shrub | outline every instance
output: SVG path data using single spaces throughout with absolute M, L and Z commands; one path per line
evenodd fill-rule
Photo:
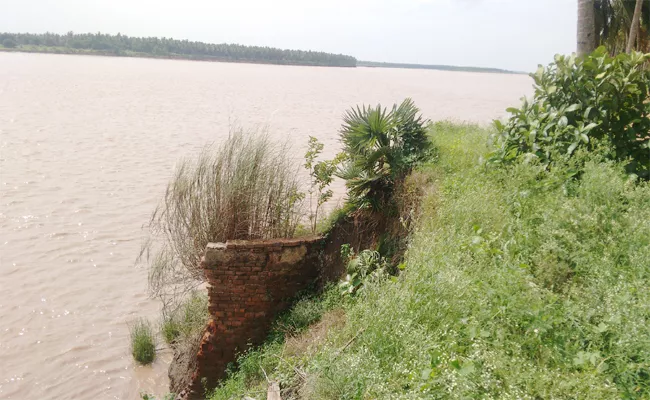
M 139 363 L 145 365 L 152 363 L 155 357 L 156 347 L 154 335 L 150 322 L 143 318 L 137 320 L 129 327 L 130 331 L 131 347 L 132 354 L 135 360 Z
M 339 284 L 339 289 L 342 295 L 352 295 L 362 288 L 365 282 L 369 280 L 376 281 L 385 276 L 389 268 L 389 262 L 377 251 L 365 249 L 356 254 L 352 248 L 347 245 L 343 245 L 341 249 L 342 258 L 347 259 L 347 275 Z
M 539 159 L 542 164 L 547 166 L 555 160 L 570 157 L 580 146 L 592 150 L 603 141 L 609 150 L 607 156 L 619 160 L 628 160 L 627 170 L 650 179 L 650 105 L 649 99 L 650 71 L 642 65 L 650 59 L 650 54 L 634 53 L 610 57 L 603 46 L 593 53 L 582 58 L 571 56 L 556 56 L 554 63 L 545 68 L 541 67 L 533 75 L 535 92 L 532 101 L 525 100 L 520 108 L 508 108 L 511 116 L 505 124 L 496 120 L 498 149 L 492 156 L 492 161 L 505 162 L 520 158 Z
M 346 180 L 349 199 L 359 208 L 369 207 L 376 210 L 390 204 L 396 183 L 402 180 L 416 164 L 428 156 L 431 146 L 426 134 L 425 121 L 411 99 L 406 99 L 399 106 L 394 105 L 391 111 L 381 107 L 356 107 L 346 112 L 340 135 L 343 146 L 343 164 L 336 175 Z
M 2 45 L 7 48 L 15 48 L 17 45 L 16 41 L 12 39 L 8 38 L 2 41 Z
M 194 159 L 184 159 L 178 165 L 161 203 L 153 214 L 149 225 L 150 235 L 142 249 L 141 257 L 147 257 L 150 262 L 149 282 L 152 293 L 163 301 L 163 307 L 170 310 L 176 309 L 182 300 L 204 280 L 200 259 L 207 243 L 238 239 L 264 239 L 280 237 L 292 237 L 303 214 L 302 203 L 304 195 L 300 190 L 298 174 L 299 167 L 290 158 L 287 146 L 274 145 L 266 133 L 248 133 L 238 130 L 233 133 L 218 147 L 209 145 Z M 158 243 L 153 239 L 161 239 Z M 149 260 L 151 250 L 153 254 Z

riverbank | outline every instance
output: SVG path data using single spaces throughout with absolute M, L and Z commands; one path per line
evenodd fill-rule
M 264 394 L 269 380 L 279 381 L 286 398 L 468 398 L 480 393 L 487 398 L 572 398 L 586 394 L 592 399 L 645 398 L 650 355 L 647 311 L 650 249 L 650 187 L 647 183 L 631 184 L 621 163 L 588 161 L 580 181 L 567 182 L 563 168 L 547 173 L 534 165 L 522 164 L 503 169 L 486 169 L 479 161 L 488 157 L 487 137 L 491 131 L 472 125 L 456 125 L 437 122 L 429 133 L 438 151 L 436 157 L 418 171 L 430 181 L 401 274 L 393 279 L 368 284 L 362 294 L 353 299 L 341 299 L 335 286 L 320 297 L 302 300 L 277 326 L 298 326 L 288 335 L 270 337 L 268 344 L 241 357 L 239 366 L 212 396 L 212 400 Z

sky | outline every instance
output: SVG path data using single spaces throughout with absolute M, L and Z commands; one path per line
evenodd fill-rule
M 492 67 L 521 71 L 534 71 L 538 64 L 549 64 L 555 54 L 575 52 L 577 0 L 178 0 L 0 0 L 0 32 L 87 32 L 120 33 L 132 36 L 159 36 L 216 43 L 234 43 L 349 54 L 360 60 L 374 61 Z

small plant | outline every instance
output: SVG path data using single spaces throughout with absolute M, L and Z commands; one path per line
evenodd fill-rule
M 340 155 L 333 160 L 325 161 L 316 161 L 318 157 L 322 152 L 324 145 L 316 138 L 310 135 L 308 145 L 308 150 L 305 155 L 305 168 L 309 171 L 310 175 L 311 183 L 309 191 L 309 204 L 310 212 L 309 216 L 311 232 L 316 234 L 320 208 L 331 198 L 333 194 L 332 190 L 327 189 L 333 180 L 334 174 L 342 156 Z
M 141 392 L 140 395 L 142 400 L 158 400 L 158 399 L 155 395 L 146 393 L 147 392 Z M 174 393 L 168 393 L 161 398 L 161 400 L 174 400 L 176 396 Z
M 140 395 L 141 399 L 144 400 L 156 400 L 155 396 L 151 394 L 149 394 L 145 392 L 141 392 Z
M 358 291 L 368 279 L 376 279 L 380 278 L 386 274 L 389 264 L 387 260 L 381 256 L 379 252 L 367 249 L 363 250 L 356 255 L 351 247 L 346 244 L 341 247 L 341 254 L 343 259 L 347 261 L 347 274 L 344 280 L 340 281 L 339 288 L 342 295 L 352 295 Z
M 152 327 L 148 319 L 140 318 L 133 323 L 129 328 L 130 329 L 131 349 L 134 359 L 139 363 L 144 365 L 151 364 L 155 358 L 156 348 L 155 340 Z
M 535 159 L 547 167 L 554 162 L 571 157 L 580 147 L 592 151 L 604 144 L 606 157 L 627 162 L 627 171 L 648 179 L 650 175 L 650 69 L 644 67 L 650 55 L 636 52 L 610 57 L 603 46 L 593 53 L 582 58 L 557 55 L 554 63 L 545 68 L 541 67 L 533 74 L 535 93 L 531 101 L 525 100 L 520 108 L 508 108 L 511 116 L 505 123 L 494 121 L 498 132 L 493 137 L 498 147 L 489 160 L 500 163 L 521 159 L 528 160 Z
M 172 345 L 177 339 L 181 333 L 181 329 L 180 322 L 173 316 L 164 316 L 160 327 L 162 336 L 166 343 Z
M 427 122 L 422 117 L 411 99 L 406 99 L 400 105 L 396 105 L 389 111 L 380 105 L 373 107 L 353 108 L 346 113 L 340 135 L 343 146 L 342 167 L 337 172 L 337 176 L 346 180 L 349 199 L 359 208 L 370 208 L 376 211 L 391 204 L 395 185 L 406 177 L 415 165 L 425 159 L 430 153 L 431 145 L 427 136 L 425 126 Z

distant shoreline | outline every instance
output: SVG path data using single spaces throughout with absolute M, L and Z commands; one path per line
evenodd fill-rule
M 393 63 L 385 62 L 363 61 L 357 61 L 357 67 L 384 68 L 416 69 L 422 69 L 435 70 L 459 72 L 499 73 L 500 74 L 528 74 L 525 72 L 513 71 L 495 68 L 483 67 L 458 66 L 446 65 L 411 64 L 407 63 Z
M 174 60 L 200 61 L 207 62 L 241 63 L 252 64 L 291 66 L 305 66 L 322 67 L 345 68 L 354 68 L 354 66 L 343 66 L 303 63 L 288 61 L 272 61 L 244 59 L 230 59 L 218 57 L 196 56 L 177 54 L 156 55 L 148 53 L 130 52 L 116 53 L 112 51 L 108 51 L 85 49 L 75 49 L 63 47 L 15 48 L 7 48 L 0 46 L 0 52 L 11 53 L 55 54 L 66 55 L 100 56 L 124 58 L 146 58 L 151 59 Z
M 337 68 L 355 68 L 355 66 L 341 66 L 303 63 L 288 61 L 273 61 L 242 59 L 232 59 L 216 57 L 200 56 L 194 56 L 178 54 L 156 55 L 148 53 L 131 52 L 117 53 L 110 51 L 106 51 L 86 49 L 75 49 L 64 47 L 54 47 L 6 48 L 0 46 L 0 52 L 17 53 L 53 54 L 72 55 L 81 55 L 115 57 L 132 58 L 140 58 L 213 62 L 238 63 L 269 65 L 294 66 L 332 67 Z M 402 63 L 390 63 L 366 61 L 358 61 L 356 67 L 375 68 L 410 69 L 420 69 L 459 72 L 495 73 L 502 74 L 527 74 L 526 72 L 512 71 L 494 68 L 441 65 L 414 64 Z

